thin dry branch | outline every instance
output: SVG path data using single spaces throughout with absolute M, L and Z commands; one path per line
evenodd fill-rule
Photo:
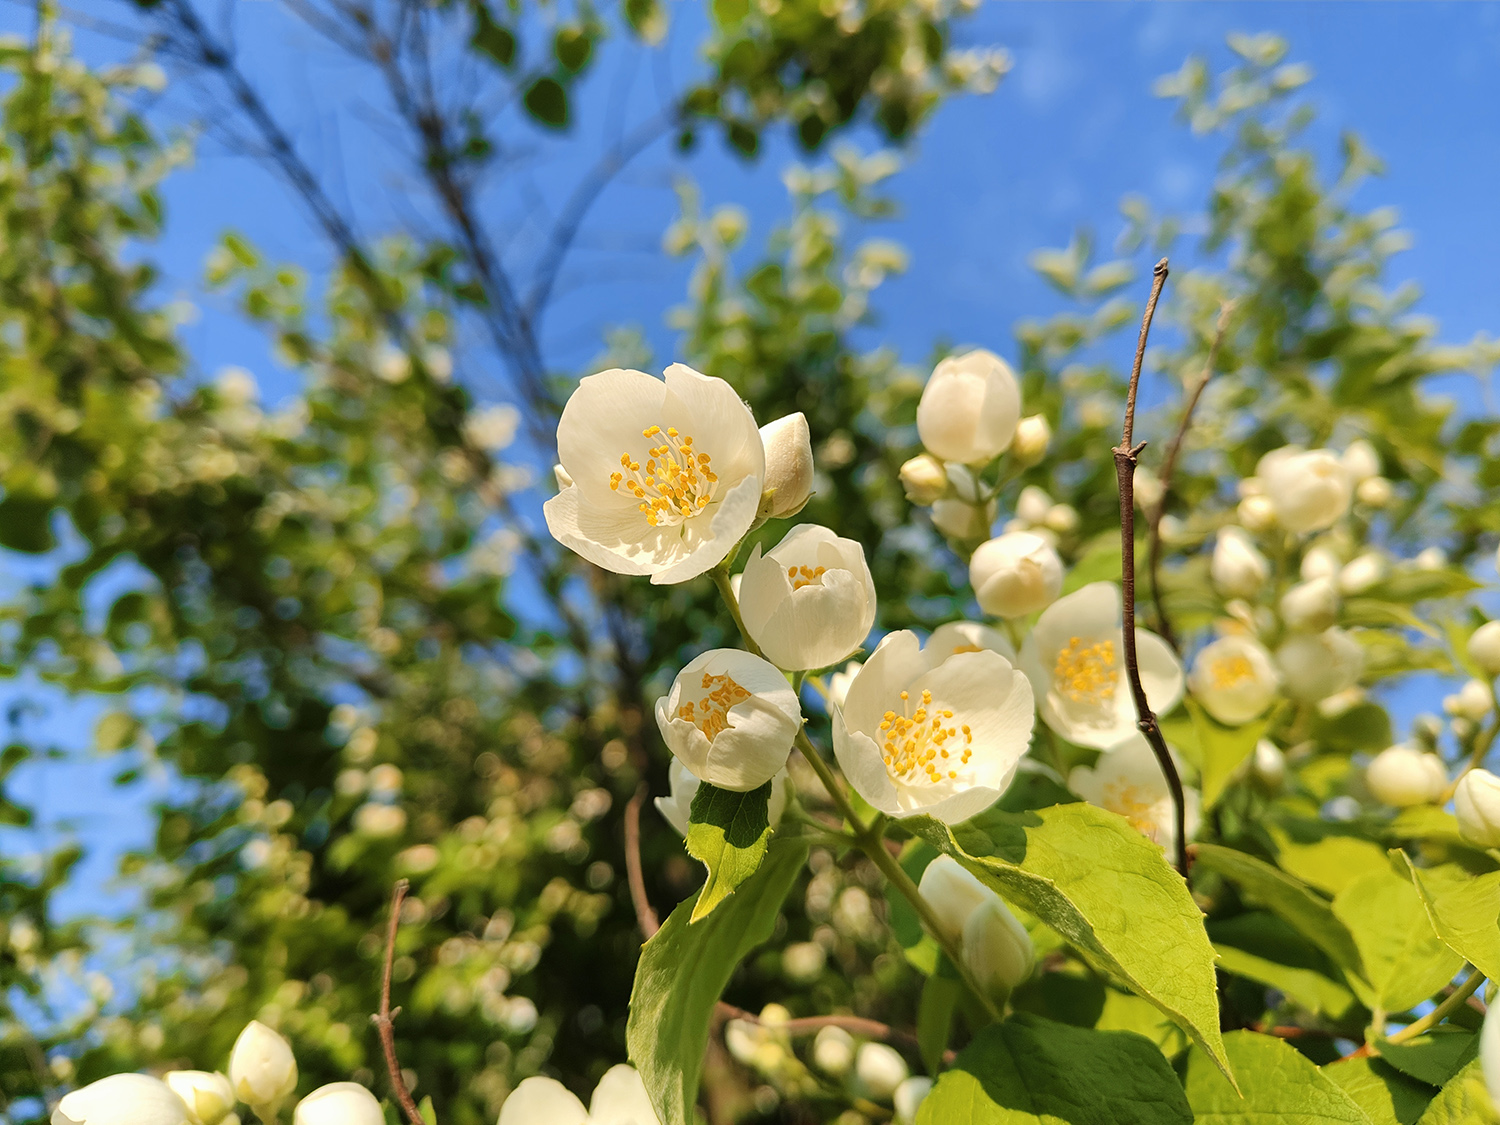
M 1126 666 L 1138 717 L 1137 725 L 1155 754 L 1172 795 L 1176 833 L 1175 866 L 1184 876 L 1188 869 L 1184 793 L 1181 780 L 1141 682 L 1135 632 L 1136 575 L 1133 479 L 1139 456 L 1147 443 L 1133 444 L 1133 430 L 1140 375 L 1152 319 L 1168 274 L 1168 261 L 1164 257 L 1155 265 L 1151 292 L 1144 312 L 1128 390 L 1121 444 L 1113 449 L 1119 494 L 1122 553 L 1122 636 Z
M 399 928 L 401 911 L 409 886 L 408 880 L 402 879 L 397 881 L 393 889 L 383 969 L 379 1012 L 370 1018 L 376 1028 L 381 1042 L 389 1076 L 396 1099 L 410 1125 L 426 1125 L 405 1083 L 397 1056 L 394 1038 L 393 1021 L 400 1009 L 391 1009 L 390 997 L 396 941 Z
M 1176 432 L 1167 450 L 1160 473 L 1161 496 L 1151 515 L 1148 536 L 1149 552 L 1148 563 L 1158 631 L 1174 650 L 1181 651 L 1164 606 L 1159 575 L 1161 552 L 1160 527 L 1170 492 L 1177 460 L 1200 398 L 1216 368 L 1219 351 L 1225 337 L 1234 303 L 1226 301 L 1221 307 L 1214 336 L 1203 372 L 1191 390 Z
M 640 929 L 645 939 L 649 940 L 660 928 L 658 916 L 650 904 L 645 888 L 640 853 L 639 815 L 647 791 L 643 785 L 627 804 L 624 815 L 624 826 L 627 876 L 632 900 Z

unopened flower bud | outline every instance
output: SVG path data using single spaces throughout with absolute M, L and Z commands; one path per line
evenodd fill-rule
M 190 1125 L 189 1109 L 167 1084 L 156 1078 L 136 1073 L 120 1073 L 106 1077 L 65 1095 L 58 1104 L 51 1117 L 52 1125 Z
M 1003 618 L 1017 618 L 1039 611 L 1052 603 L 1060 594 L 1063 576 L 1061 560 L 1053 546 L 1042 538 L 1029 532 L 1021 531 L 1008 533 L 987 541 L 975 550 L 970 562 L 970 580 L 980 606 L 986 613 Z
M 1356 439 L 1346 448 L 1340 459 L 1354 482 L 1361 483 L 1380 474 L 1382 466 L 1378 455 L 1372 445 L 1364 439 Z
M 809 427 L 804 414 L 797 412 L 771 422 L 760 428 L 765 458 L 764 489 L 760 515 L 772 518 L 784 518 L 795 514 L 806 504 L 811 494 L 814 466 Z
M 1467 646 L 1467 653 L 1471 660 L 1487 675 L 1493 678 L 1500 674 L 1500 621 L 1490 621 L 1480 626 L 1470 637 Z
M 1342 561 L 1334 551 L 1327 547 L 1320 546 L 1311 548 L 1304 554 L 1300 567 L 1301 579 L 1308 580 L 1323 577 L 1336 579 L 1343 566 Z
M 913 1076 L 902 1082 L 895 1091 L 892 1098 L 896 1125 L 914 1125 L 919 1107 L 934 1087 L 932 1079 L 925 1076 Z
M 1022 489 L 1017 500 L 1015 513 L 1017 518 L 1031 525 L 1040 525 L 1045 523 L 1048 513 L 1055 503 L 1046 491 L 1037 486 L 1033 485 Z
M 1255 546 L 1246 532 L 1237 526 L 1227 526 L 1218 532 L 1210 566 L 1210 574 L 1215 586 L 1224 594 L 1231 597 L 1252 598 L 1261 590 L 1269 575 L 1269 562 Z
M 746 1066 L 754 1066 L 761 1042 L 761 1036 L 758 1028 L 746 1020 L 740 1019 L 732 1019 L 725 1025 L 724 1034 L 726 1048 L 735 1060 Z
M 992 895 L 975 908 L 965 923 L 960 943 L 962 955 L 970 974 L 978 986 L 996 996 L 1006 995 L 1030 975 L 1034 959 L 1033 945 L 1025 928 L 999 897 Z
M 930 454 L 924 453 L 905 462 L 898 473 L 907 498 L 914 505 L 929 506 L 944 496 L 948 490 L 949 484 L 947 475 L 942 463 Z
M 1021 465 L 1029 466 L 1040 462 L 1046 454 L 1052 434 L 1051 427 L 1044 415 L 1036 414 L 1021 419 L 1018 424 L 1012 445 L 1012 454 Z
M 1415 716 L 1412 722 L 1412 736 L 1430 747 L 1435 747 L 1443 732 L 1443 724 L 1440 717 L 1429 712 L 1423 712 Z
M 1457 694 L 1445 698 L 1444 703 L 1445 709 L 1451 714 L 1477 723 L 1486 717 L 1494 705 L 1494 695 L 1490 685 L 1477 679 L 1466 681 Z
M 1255 778 L 1268 789 L 1273 791 L 1279 789 L 1284 782 L 1287 768 L 1285 753 L 1267 739 L 1262 739 L 1257 742 L 1252 760 L 1252 771 Z
M 1340 601 L 1338 590 L 1333 579 L 1326 577 L 1318 577 L 1298 583 L 1287 590 L 1280 601 L 1280 613 L 1282 620 L 1288 628 L 1301 631 L 1320 631 L 1335 623 L 1338 616 Z
M 1287 530 L 1297 534 L 1331 527 L 1348 509 L 1354 484 L 1348 471 L 1337 456 L 1326 450 L 1303 450 L 1294 446 L 1286 446 L 1266 454 L 1257 465 L 1257 476 L 1264 482 L 1265 490 L 1275 509 L 1278 523 Z
M 1356 489 L 1356 496 L 1361 503 L 1373 508 L 1383 508 L 1389 505 L 1394 497 L 1394 488 L 1391 481 L 1384 477 L 1376 476 L 1360 482 Z
M 380 1103 L 367 1088 L 357 1083 L 345 1081 L 325 1085 L 314 1090 L 297 1105 L 292 1125 L 384 1125 L 385 1118 Z
M 1274 527 L 1276 522 L 1274 507 L 1269 499 L 1260 495 L 1251 495 L 1240 501 L 1236 510 L 1236 517 L 1239 523 L 1251 532 L 1264 532 Z
M 835 1026 L 826 1026 L 817 1033 L 813 1045 L 812 1060 L 816 1068 L 829 1077 L 839 1078 L 848 1072 L 853 1064 L 855 1049 L 854 1040 L 846 1030 Z
M 987 538 L 996 513 L 996 505 L 993 500 L 985 504 L 976 504 L 953 498 L 943 498 L 932 504 L 931 518 L 935 527 L 949 538 L 960 541 L 968 541 Z
M 1388 568 L 1385 558 L 1377 552 L 1371 551 L 1360 555 L 1340 569 L 1338 581 L 1340 591 L 1347 595 L 1356 595 L 1368 591 L 1383 581 L 1387 574 Z
M 1154 513 L 1164 497 L 1164 488 L 1160 479 L 1148 466 L 1138 464 L 1133 473 L 1133 499 L 1146 514 Z
M 1366 783 L 1372 794 L 1384 804 L 1397 808 L 1403 808 L 1430 803 L 1439 799 L 1449 783 L 1446 770 L 1440 758 L 1404 745 L 1395 745 L 1384 750 L 1372 760 L 1366 771 Z
M 993 353 L 980 349 L 945 359 L 936 366 L 923 391 L 915 416 L 922 445 L 938 459 L 965 464 L 985 464 L 1006 450 L 1011 444 L 1020 416 L 1020 391 L 1011 367 Z
M 1454 810 L 1462 836 L 1471 843 L 1484 848 L 1500 847 L 1500 779 L 1486 769 L 1478 768 L 1469 771 L 1458 782 L 1454 795 Z
M 1335 626 L 1315 634 L 1293 634 L 1276 650 L 1275 659 L 1282 676 L 1283 689 L 1288 696 L 1302 702 L 1317 702 L 1329 699 L 1353 687 L 1364 669 L 1364 649 L 1356 639 Z
M 295 1089 L 298 1075 L 297 1063 L 287 1040 L 270 1028 L 258 1021 L 251 1021 L 238 1036 L 233 1048 L 229 1064 L 229 1078 L 237 1098 L 252 1107 L 263 1117 L 274 1113 L 279 1104 Z
M 1414 564 L 1419 570 L 1428 571 L 1433 571 L 1442 569 L 1448 565 L 1448 558 L 1446 552 L 1439 546 L 1430 546 L 1418 553 L 1413 560 Z
M 1059 503 L 1050 507 L 1044 518 L 1043 523 L 1046 528 L 1063 535 L 1069 534 L 1078 528 L 1080 520 L 1077 510 L 1070 505 Z
M 859 1087 L 865 1095 L 876 1101 L 888 1101 L 900 1084 L 909 1077 L 909 1070 L 903 1057 L 887 1044 L 874 1042 L 867 1042 L 859 1047 L 855 1062 L 855 1076 Z
M 928 864 L 920 881 L 919 890 L 921 896 L 932 908 L 948 939 L 958 940 L 969 917 L 980 904 L 998 896 L 951 856 L 941 855 Z
M 237 1099 L 227 1077 L 220 1073 L 193 1070 L 170 1071 L 164 1075 L 164 1081 L 187 1107 L 192 1125 L 219 1125 L 235 1106 Z

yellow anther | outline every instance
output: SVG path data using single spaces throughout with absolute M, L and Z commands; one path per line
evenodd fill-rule
M 638 500 L 646 502 L 649 506 L 640 508 L 650 526 L 675 526 L 706 510 L 713 502 L 718 478 L 706 468 L 710 456 L 692 449 L 693 440 L 690 435 L 680 435 L 676 429 L 652 425 L 643 429 L 642 436 L 650 440 L 665 434 L 662 444 L 649 446 L 646 452 L 645 468 L 627 452 L 620 454 L 620 464 L 623 471 L 610 474 L 610 489 L 617 491 L 623 487 Z
M 1224 691 L 1254 677 L 1254 669 L 1248 658 L 1240 653 L 1229 657 L 1213 661 L 1209 669 L 1210 677 L 1213 687 Z
M 1075 636 L 1059 651 L 1054 663 L 1053 678 L 1055 687 L 1072 701 L 1098 706 L 1113 700 L 1118 680 L 1118 668 L 1115 643 L 1108 639 L 1087 643 Z
M 684 703 L 678 709 L 677 716 L 695 725 L 711 740 L 729 726 L 728 713 L 733 706 L 749 698 L 751 693 L 726 674 L 716 675 L 704 672 L 700 686 L 707 694 L 695 703 Z

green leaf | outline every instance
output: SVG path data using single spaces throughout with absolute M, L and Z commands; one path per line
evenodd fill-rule
M 1358 973 L 1360 965 L 1359 953 L 1347 928 L 1334 914 L 1329 904 L 1300 881 L 1259 859 L 1221 845 L 1201 844 L 1196 847 L 1195 868 L 1214 872 L 1234 883 L 1245 901 L 1264 907 L 1291 926 L 1325 953 L 1341 968 Z
M 692 1120 L 712 1012 L 734 969 L 747 953 L 771 936 L 781 906 L 806 861 L 809 847 L 799 838 L 781 838 L 772 845 L 761 868 L 725 906 L 699 925 L 691 924 L 692 905 L 682 902 L 643 948 L 635 977 L 626 1032 L 629 1058 L 640 1073 L 663 1125 L 688 1125 Z
M 1376 1047 L 1381 1058 L 1400 1072 L 1434 1087 L 1441 1087 L 1476 1057 L 1479 1047 L 1479 1037 L 1477 1033 L 1449 1025 L 1440 1025 L 1427 1033 L 1401 1043 L 1394 1043 L 1384 1039 L 1377 1040 Z
M 1486 1088 L 1480 1062 L 1476 1059 L 1445 1085 L 1419 1120 L 1417 1125 L 1489 1125 L 1498 1119 L 1496 1109 Z
M 515 34 L 509 29 L 495 20 L 484 3 L 476 3 L 473 8 L 475 26 L 470 39 L 471 46 L 482 53 L 504 69 L 510 67 L 515 58 L 517 43 Z
M 589 29 L 575 25 L 565 25 L 556 31 L 554 37 L 554 54 L 560 65 L 570 72 L 579 73 L 586 67 L 592 56 L 594 41 Z
M 1349 885 L 1334 898 L 1333 912 L 1348 928 L 1360 953 L 1364 980 L 1350 979 L 1356 993 L 1367 1006 L 1390 1012 L 1402 1012 L 1425 1000 L 1451 980 L 1463 964 L 1463 958 L 1447 947 L 1434 931 L 1421 900 L 1411 881 L 1388 870 L 1368 873 Z
M 53 505 L 51 501 L 32 496 L 12 494 L 0 501 L 0 546 L 25 553 L 45 553 L 57 546 L 50 527 L 50 516 Z
M 1263 736 L 1269 724 L 1269 718 L 1258 719 L 1238 728 L 1229 728 L 1219 725 L 1195 700 L 1189 699 L 1184 701 L 1192 718 L 1200 749 L 1202 781 L 1201 790 L 1204 809 L 1211 808 L 1218 800 L 1239 767 L 1253 752 L 1257 743 Z
M 706 917 L 756 871 L 765 855 L 772 832 L 768 815 L 771 781 L 750 792 L 733 792 L 702 782 L 696 792 L 691 805 L 686 843 L 688 853 L 708 866 L 708 878 L 697 900 L 691 920 L 696 923 Z
M 941 1070 L 955 1015 L 964 991 L 962 982 L 946 975 L 934 973 L 925 979 L 919 999 L 916 1030 L 919 1050 L 924 1065 L 929 1073 L 936 1074 Z
M 523 101 L 527 112 L 540 123 L 555 129 L 565 128 L 569 121 L 568 93 L 557 80 L 544 75 L 533 81 L 526 91 Z
M 1058 1023 L 1020 1012 L 1002 1023 L 985 1028 L 944 1073 L 917 1113 L 916 1125 L 1171 1125 L 1194 1120 L 1179 1082 L 1164 1057 L 1149 1041 L 1128 1032 L 1095 1031 Z
M 1378 1059 L 1366 1057 L 1339 1060 L 1323 1068 L 1324 1075 L 1336 1083 L 1368 1116 L 1373 1125 L 1415 1125 L 1432 1098 L 1434 1091 L 1431 1086 L 1413 1079 Z
M 1239 1095 L 1197 1049 L 1189 1054 L 1185 1088 L 1198 1125 L 1357 1125 L 1372 1125 L 1364 1111 L 1333 1081 L 1293 1047 L 1279 1038 L 1239 1030 L 1224 1036 L 1225 1047 L 1244 1096 Z
M 1365 702 L 1350 708 L 1333 717 L 1316 714 L 1312 726 L 1312 738 L 1325 750 L 1349 753 L 1361 750 L 1377 751 L 1390 745 L 1394 740 L 1389 717 L 1384 708 L 1376 704 Z
M 1052 927 L 1098 970 L 1114 976 L 1163 1011 L 1217 1059 L 1223 1061 L 1212 949 L 1199 910 L 1182 879 L 1167 863 L 1160 848 L 1135 831 L 1122 817 L 1087 804 L 1074 803 L 1011 816 L 987 818 L 984 830 L 966 824 L 954 829 L 925 816 L 907 819 L 905 825 L 956 859 L 998 892 Z
M 1474 876 L 1455 865 L 1418 869 L 1404 853 L 1400 853 L 1407 866 L 1434 930 L 1448 946 L 1492 980 L 1500 980 L 1500 871 Z
M 431 1096 L 423 1097 L 422 1101 L 418 1107 L 418 1113 L 422 1120 L 428 1125 L 437 1125 L 437 1119 Z
M 1286 965 L 1227 944 L 1216 944 L 1220 969 L 1277 990 L 1302 1007 L 1334 1019 L 1342 1018 L 1354 1004 L 1354 996 L 1347 988 L 1315 970 Z
M 1371 871 L 1388 869 L 1389 863 L 1386 851 L 1370 841 L 1350 836 L 1331 835 L 1309 844 L 1292 843 L 1285 835 L 1272 832 L 1278 843 L 1277 860 L 1282 869 L 1327 894 L 1335 895 L 1356 879 Z

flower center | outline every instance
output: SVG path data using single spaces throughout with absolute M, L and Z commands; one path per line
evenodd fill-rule
M 1254 677 L 1254 670 L 1248 658 L 1243 655 L 1236 655 L 1213 661 L 1209 670 L 1212 686 L 1219 690 L 1228 690 Z
M 953 647 L 953 655 L 986 651 L 982 646 L 974 644 L 964 644 Z
M 711 741 L 729 726 L 728 711 L 735 705 L 749 698 L 753 694 L 740 685 L 728 674 L 716 675 L 704 672 L 701 686 L 707 694 L 695 703 L 690 702 L 682 704 L 678 710 L 678 717 L 695 725 Z
M 1103 803 L 1105 808 L 1122 816 L 1139 832 L 1158 843 L 1159 826 L 1153 812 L 1155 803 L 1137 786 L 1122 782 L 1106 786 Z
M 814 584 L 821 584 L 821 579 L 826 571 L 825 567 L 819 565 L 816 569 L 805 566 L 788 566 L 788 577 L 792 583 L 793 591 Z
M 662 438 L 662 444 L 648 448 L 644 468 L 626 452 L 620 456 L 621 471 L 610 473 L 610 488 L 616 491 L 624 489 L 640 501 L 638 508 L 652 527 L 678 525 L 709 505 L 716 491 L 718 476 L 710 469 L 711 455 L 694 451 L 692 435 L 681 435 L 676 428 L 652 425 L 642 431 L 644 438 Z
M 1110 701 L 1114 698 L 1118 676 L 1115 645 L 1112 640 L 1102 640 L 1087 644 L 1075 635 L 1057 654 L 1053 671 L 1054 686 L 1074 702 L 1097 705 Z
M 966 765 L 972 754 L 972 734 L 969 725 L 947 725 L 955 714 L 950 710 L 932 708 L 931 691 L 923 689 L 921 705 L 908 717 L 909 692 L 901 691 L 902 713 L 886 710 L 879 728 L 884 734 L 882 756 L 889 772 L 898 780 L 908 782 L 924 774 L 927 781 L 935 784 L 945 775 L 951 780 L 958 776 L 954 765 Z

